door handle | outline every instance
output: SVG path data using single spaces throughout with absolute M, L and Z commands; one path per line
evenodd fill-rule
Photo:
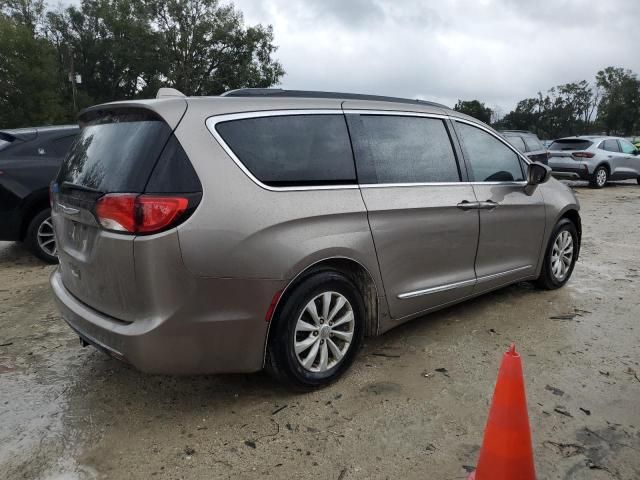
M 492 210 L 498 207 L 499 205 L 500 204 L 491 200 L 486 200 L 488 201 L 478 202 L 479 204 L 478 208 L 482 210 Z
M 465 210 L 479 209 L 480 203 L 481 202 L 469 202 L 468 200 L 464 200 L 457 204 L 457 208 L 461 209 L 467 211 Z

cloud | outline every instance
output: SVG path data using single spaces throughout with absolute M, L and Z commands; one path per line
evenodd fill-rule
M 276 55 L 288 73 L 282 80 L 282 88 L 331 90 L 430 99 L 452 105 L 459 99 L 479 99 L 506 112 L 512 109 L 517 101 L 559 84 L 585 79 L 593 82 L 596 71 L 610 65 L 621 66 L 640 72 L 640 59 L 636 46 L 640 44 L 640 30 L 637 26 L 637 3 L 633 0 L 612 0 L 597 2 L 570 0 L 545 0 L 534 2 L 515 0 L 317 0 L 234 0 L 235 5 L 244 13 L 247 24 L 272 24 L 279 49 Z

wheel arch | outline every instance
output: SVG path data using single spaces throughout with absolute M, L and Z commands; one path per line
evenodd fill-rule
M 322 259 L 309 264 L 293 277 L 285 287 L 280 292 L 272 312 L 266 337 L 264 355 L 265 360 L 269 341 L 273 330 L 273 325 L 277 320 L 277 315 L 297 285 L 313 274 L 323 270 L 332 270 L 342 273 L 354 283 L 362 295 L 366 313 L 365 330 L 365 336 L 376 336 L 379 330 L 379 299 L 378 288 L 370 271 L 361 262 L 349 257 L 336 256 Z
M 597 169 L 603 166 L 607 169 L 608 176 L 610 177 L 611 175 L 611 167 L 608 161 L 601 161 L 596 167 L 594 170 L 594 174 L 597 170 Z
M 581 218 L 577 209 L 569 207 L 560 214 L 556 220 L 555 225 L 563 219 L 567 219 L 571 221 L 575 225 L 578 235 L 579 242 L 577 250 L 576 261 L 579 257 L 581 244 L 582 234 L 582 225 Z

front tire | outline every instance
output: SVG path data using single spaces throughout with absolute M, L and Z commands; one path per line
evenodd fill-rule
M 544 289 L 551 290 L 559 288 L 565 285 L 571 276 L 578 257 L 580 246 L 580 241 L 576 227 L 569 219 L 564 218 L 559 221 L 553 231 L 548 244 L 543 261 L 544 262 L 540 276 L 536 281 L 537 286 Z
M 303 389 L 312 389 L 326 386 L 339 378 L 351 365 L 362 343 L 364 335 L 365 311 L 362 295 L 352 281 L 338 271 L 321 271 L 308 277 L 296 286 L 272 320 L 273 324 L 269 339 L 266 364 L 268 372 L 282 382 Z
M 28 226 L 24 241 L 28 249 L 35 255 L 42 260 L 50 264 L 58 263 L 57 250 L 50 209 L 45 209 L 37 214 L 31 221 Z
M 592 188 L 600 189 L 604 187 L 608 181 L 608 177 L 609 173 L 607 168 L 604 166 L 599 166 L 594 172 L 590 184 Z

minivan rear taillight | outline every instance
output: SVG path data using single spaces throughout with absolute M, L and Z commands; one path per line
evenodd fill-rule
M 188 199 L 180 196 L 148 195 L 131 194 L 123 193 L 103 195 L 97 202 L 95 211 L 97 219 L 104 229 L 127 233 L 152 233 L 160 231 L 172 226 L 187 210 L 189 203 Z
M 572 156 L 578 158 L 592 158 L 596 155 L 594 153 L 585 151 L 580 151 L 572 153 Z

